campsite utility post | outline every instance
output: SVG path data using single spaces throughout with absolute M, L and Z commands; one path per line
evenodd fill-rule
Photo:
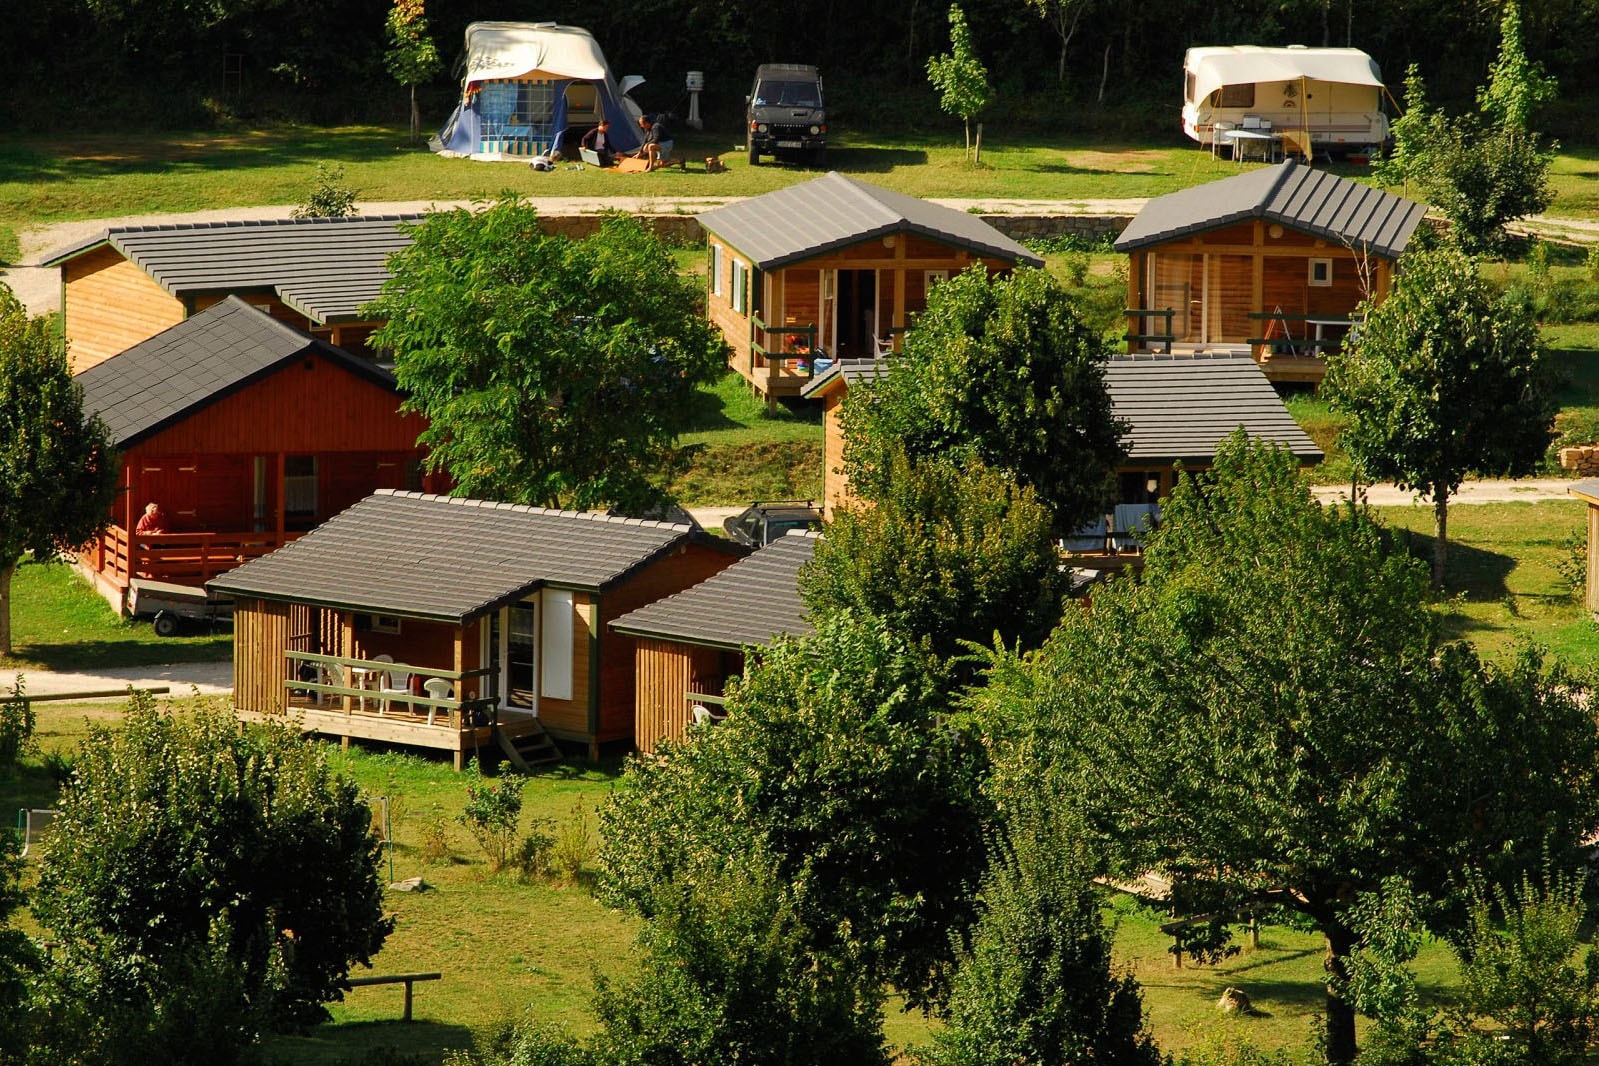
M 705 87 L 704 73 L 700 71 L 689 71 L 686 75 L 686 89 L 689 94 L 689 107 L 686 122 L 689 127 L 696 130 L 703 130 L 703 122 L 700 113 L 700 105 L 699 94 Z

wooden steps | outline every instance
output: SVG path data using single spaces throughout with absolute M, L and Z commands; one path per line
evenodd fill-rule
M 558 765 L 563 759 L 554 741 L 536 719 L 531 719 L 531 729 L 526 723 L 519 723 L 519 727 L 514 735 L 501 728 L 494 729 L 496 744 L 512 765 L 523 771 L 529 771 L 536 766 Z

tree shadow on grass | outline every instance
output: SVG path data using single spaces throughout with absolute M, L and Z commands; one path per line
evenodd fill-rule
M 1445 583 L 1445 594 L 1450 595 L 1463 595 L 1468 602 L 1501 602 L 1511 595 L 1507 579 L 1517 564 L 1516 558 L 1452 540 L 1447 544 Z M 1411 530 L 1395 530 L 1405 550 L 1431 567 L 1434 539 L 1431 533 Z
M 32 184 L 130 174 L 171 174 L 191 170 L 226 170 L 330 162 L 360 162 L 391 158 L 405 135 L 381 126 L 322 130 L 297 127 L 237 134 L 213 132 L 117 134 L 27 138 L 0 153 L 0 184 L 25 181 Z
M 263 1041 L 263 1059 L 274 1066 L 346 1066 L 357 1063 L 387 1066 L 437 1066 L 448 1051 L 476 1049 L 473 1031 L 466 1026 L 421 1019 L 410 1022 L 397 1020 L 328 1023 L 299 1035 L 275 1035 Z M 393 985 L 357 989 L 345 994 L 347 1004 L 356 995 L 364 1001 L 382 997 L 392 998 L 396 1017 L 400 1012 L 404 986 Z M 427 982 L 416 986 L 414 1012 L 425 1015 Z
M 16 673 L 28 674 L 33 671 L 76 672 L 145 667 L 176 663 L 223 662 L 232 658 L 231 625 L 199 641 L 154 641 L 150 642 L 95 640 L 54 643 L 32 643 L 16 646 L 12 659 L 0 660 L 0 679 L 8 680 Z
M 898 167 L 922 166 L 928 162 L 927 152 L 919 149 L 872 147 L 841 147 L 828 149 L 828 168 L 845 173 L 886 173 Z

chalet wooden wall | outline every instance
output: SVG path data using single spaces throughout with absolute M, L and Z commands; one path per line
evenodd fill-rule
M 287 676 L 284 652 L 290 648 L 290 604 L 242 597 L 235 600 L 234 623 L 234 704 L 241 710 L 259 713 L 282 713 L 285 709 L 283 679 Z
M 695 678 L 713 676 L 721 669 L 721 654 L 718 650 L 701 646 L 638 638 L 634 658 L 637 690 L 634 735 L 636 747 L 643 752 L 654 752 L 663 740 L 681 738 L 685 733 L 692 716 L 684 694 L 695 689 Z
M 278 452 L 301 455 L 328 452 L 412 451 L 426 422 L 418 415 L 398 413 L 400 398 L 395 392 L 314 354 L 194 413 L 142 444 L 147 454 L 226 453 L 263 454 Z
M 178 323 L 186 317 L 183 302 L 165 292 L 157 282 L 114 249 L 105 246 L 75 258 L 63 266 L 64 321 L 72 372 L 81 372 Z
M 596 631 L 596 612 L 592 597 L 587 592 L 573 591 L 572 699 L 568 700 L 552 699 L 541 695 L 538 700 L 538 717 L 545 727 L 563 739 L 583 740 L 593 744 L 598 739 L 590 727 L 591 674 L 592 636 Z M 542 648 L 538 663 L 542 673 Z M 535 678 L 535 684 L 540 684 L 542 680 Z
M 847 393 L 847 387 L 837 387 L 830 390 L 824 400 L 823 424 L 824 430 L 823 469 L 823 491 L 824 517 L 831 520 L 836 510 L 850 505 L 854 498 L 849 489 L 849 478 L 843 471 L 844 435 L 840 410 Z
M 628 612 L 690 587 L 718 573 L 737 560 L 735 555 L 706 545 L 691 543 L 681 546 L 674 554 L 657 560 L 622 584 L 606 593 L 601 600 L 599 701 L 600 723 L 597 739 L 601 742 L 633 738 L 635 699 L 634 638 L 613 632 L 610 622 Z

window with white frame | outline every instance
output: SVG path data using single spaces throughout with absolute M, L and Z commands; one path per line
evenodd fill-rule
M 1310 258 L 1308 262 L 1308 285 L 1315 287 L 1330 287 L 1332 283 L 1332 271 L 1333 261 L 1329 258 Z
M 735 312 L 742 314 L 749 314 L 749 283 L 750 271 L 747 265 L 735 258 L 731 262 L 731 295 L 732 307 Z
M 709 255 L 708 270 L 710 278 L 710 288 L 713 295 L 720 296 L 724 295 L 723 268 L 723 252 L 721 246 L 713 242 L 708 245 Z

